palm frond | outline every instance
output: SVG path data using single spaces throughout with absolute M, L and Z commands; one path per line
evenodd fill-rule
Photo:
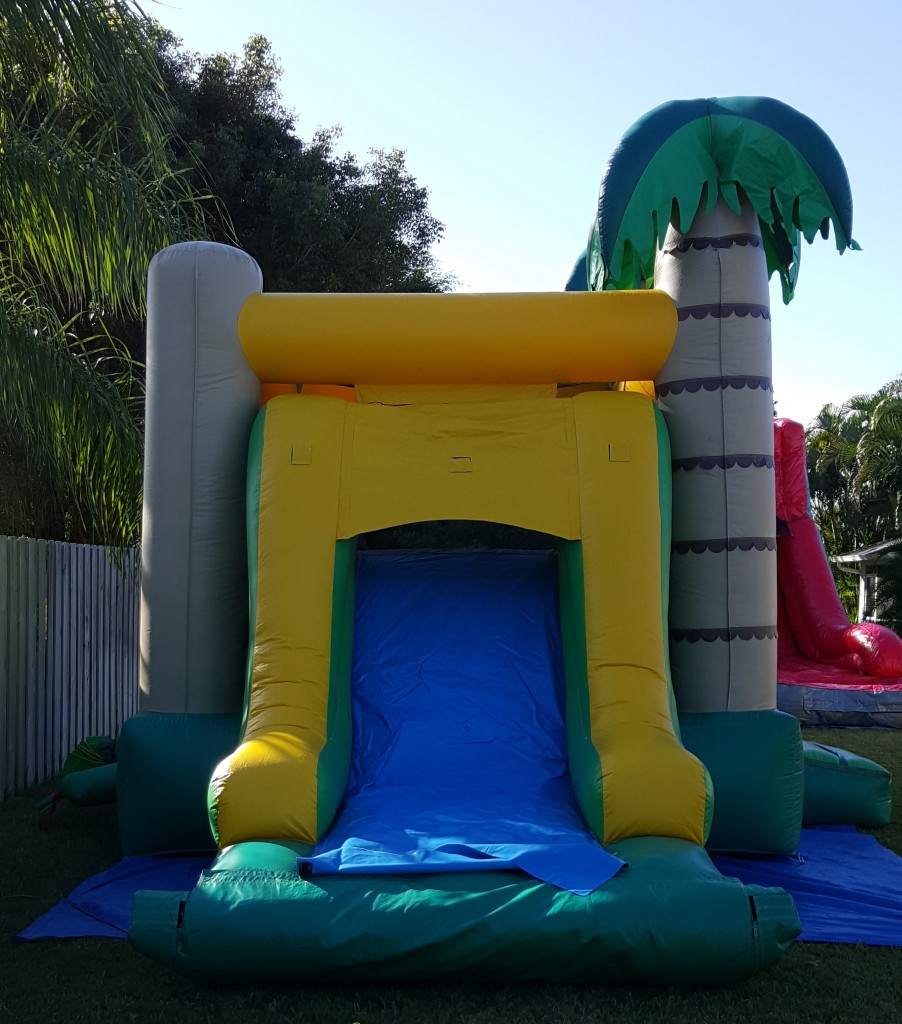
M 834 404 L 826 404 L 811 422 L 806 430 L 806 436 L 808 440 L 815 436 L 825 432 L 834 433 L 838 431 L 843 415 L 841 407 Z
M 139 384 L 132 375 L 130 362 L 100 330 L 93 338 L 79 339 L 66 335 L 65 325 L 55 322 L 51 310 L 15 318 L 0 317 L 0 532 L 128 547 L 137 541 L 140 524 L 142 437 L 133 401 Z
M 13 111 L 13 121 L 20 121 L 36 113 L 42 122 L 53 124 L 67 105 L 76 104 L 80 110 L 92 111 L 97 124 L 103 124 L 118 116 L 119 125 L 128 125 L 135 144 L 145 152 L 157 151 L 171 130 L 171 120 L 152 46 L 146 30 L 146 20 L 139 6 L 126 0 L 14 0 L 0 12 L 0 111 Z
M 681 232 L 686 232 L 701 205 L 710 214 L 720 196 L 737 215 L 741 208 L 740 191 L 747 197 L 758 216 L 769 274 L 779 273 L 785 303 L 791 301 L 797 281 L 802 237 L 810 243 L 819 233 L 826 237 L 832 222 L 838 251 L 860 248 L 851 236 L 852 204 L 846 168 L 829 138 L 812 120 L 779 101 L 761 97 L 665 102 L 629 128 L 609 161 L 603 177 L 597 214 L 588 246 L 589 281 L 592 288 L 632 288 L 653 283 L 655 255 L 674 216 Z
M 90 153 L 74 137 L 64 139 L 40 129 L 9 134 L 2 143 L 0 174 L 0 237 L 7 257 L 21 277 L 33 281 L 43 300 L 73 311 L 93 305 L 112 311 L 140 315 L 147 264 L 154 253 L 174 241 L 184 239 L 198 225 L 198 207 L 185 178 L 172 171 L 160 177 L 152 161 L 141 159 L 128 166 L 109 153 Z
M 873 430 L 895 438 L 902 439 L 902 395 L 884 390 L 882 396 L 873 408 L 872 421 Z
M 136 6 L 123 0 L 15 0 L 0 12 L 0 252 L 41 301 L 71 312 L 92 308 L 135 315 L 141 311 L 146 267 L 156 251 L 174 241 L 205 235 L 203 204 L 174 160 L 172 146 L 174 115 L 158 70 L 153 28 Z

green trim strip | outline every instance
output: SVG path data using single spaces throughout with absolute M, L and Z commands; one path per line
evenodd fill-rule
M 249 636 L 244 697 L 240 735 L 242 740 L 246 730 L 252 678 L 255 637 L 258 572 L 258 547 L 261 480 L 265 432 L 266 410 L 265 404 L 256 417 L 249 440 L 246 501 L 249 614 Z
M 566 719 L 570 773 L 575 795 L 587 823 L 599 840 L 604 841 L 604 816 L 601 759 L 592 739 L 589 703 L 583 557 L 581 541 L 558 540 L 560 626 L 564 659 L 566 694 Z
M 321 837 L 329 828 L 345 792 L 350 767 L 352 738 L 351 699 L 351 676 L 354 629 L 356 553 L 356 538 L 336 542 L 332 600 L 329 690 L 327 707 L 326 740 L 318 759 L 316 806 L 317 836 Z
M 660 540 L 661 550 L 661 588 L 662 638 L 665 670 L 671 719 L 676 735 L 681 738 L 675 696 L 672 683 L 669 648 L 669 606 L 672 518 L 672 483 L 671 450 L 669 435 L 663 415 L 658 406 L 653 404 L 657 442 L 657 464 L 659 504 L 661 528 Z

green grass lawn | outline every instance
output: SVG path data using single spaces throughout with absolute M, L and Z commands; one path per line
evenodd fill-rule
M 902 1020 L 902 950 L 818 944 L 796 944 L 783 964 L 731 990 L 613 989 L 570 986 L 494 986 L 466 984 L 231 990 L 204 988 L 134 953 L 125 941 L 92 939 L 15 944 L 11 937 L 90 875 L 113 865 L 119 858 L 114 807 L 76 808 L 64 804 L 48 824 L 39 824 L 33 806 L 49 787 L 43 786 L 0 805 L 0 1024 L 177 1024 L 181 1022 L 329 1024 L 539 1024 L 605 1024 L 662 1021 L 671 1024 L 736 1024 L 747 1021 L 787 1024 L 892 1024 Z M 902 733 L 858 730 L 806 730 L 806 737 L 855 751 L 886 765 L 893 772 L 896 809 L 892 825 L 875 833 L 883 843 L 902 855 Z

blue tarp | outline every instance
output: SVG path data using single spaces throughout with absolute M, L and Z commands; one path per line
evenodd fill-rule
M 51 938 L 101 937 L 126 938 L 131 919 L 131 909 L 135 893 L 142 890 L 187 891 L 194 888 L 201 872 L 210 865 L 210 857 L 169 858 L 144 856 L 134 856 L 125 858 L 113 867 L 83 882 L 59 903 L 16 936 L 20 940 Z
M 902 946 L 902 858 L 881 845 L 874 837 L 858 833 L 852 826 L 803 829 L 797 856 L 754 859 L 717 856 L 712 859 L 724 875 L 739 877 L 744 884 L 782 887 L 793 895 L 803 927 L 801 941 L 860 943 L 869 945 Z
M 363 552 L 358 556 L 353 674 L 353 755 L 346 797 L 332 831 L 317 846 L 311 862 L 313 873 L 398 873 L 519 868 L 539 879 L 579 894 L 589 893 L 624 866 L 589 833 L 575 800 L 567 766 L 563 670 L 558 612 L 556 556 L 550 551 Z
M 769 858 L 713 858 L 722 872 L 747 884 L 783 887 L 794 896 L 803 928 L 800 941 L 863 944 L 877 946 L 902 946 L 902 858 L 881 846 L 873 837 L 850 830 L 804 829 L 797 857 Z M 140 890 L 181 891 L 192 889 L 201 871 L 209 865 L 209 859 L 197 858 L 179 859 L 144 857 L 130 857 L 79 886 L 69 896 L 17 936 L 21 940 L 99 936 L 125 938 L 134 893 Z
M 335 826 L 316 851 L 315 870 L 409 872 L 517 868 L 575 892 L 590 891 L 621 867 L 587 832 L 575 802 L 567 771 L 555 563 L 550 553 L 365 554 L 360 555 L 354 673 L 354 756 L 347 797 Z M 721 871 L 748 884 L 783 887 L 795 897 L 803 927 L 802 940 L 902 946 L 902 859 L 854 830 L 806 829 L 795 858 L 714 858 Z M 25 939 L 126 935 L 134 893 L 139 890 L 190 891 L 209 860 L 131 857 L 87 882 L 17 937 Z

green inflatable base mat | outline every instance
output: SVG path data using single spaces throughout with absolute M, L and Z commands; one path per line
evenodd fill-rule
M 256 843 L 226 851 L 190 893 L 139 892 L 134 901 L 130 940 L 139 951 L 196 979 L 216 983 L 337 983 L 421 981 L 444 978 L 506 982 L 691 985 L 732 985 L 779 961 L 801 929 L 793 901 L 783 890 L 747 886 L 719 874 L 703 849 L 684 840 L 644 837 L 613 844 L 610 850 L 626 860 L 629 867 L 587 897 L 576 896 L 515 872 L 478 872 L 419 875 L 347 875 L 300 879 L 291 845 Z M 258 856 L 268 867 L 218 867 L 252 863 Z

